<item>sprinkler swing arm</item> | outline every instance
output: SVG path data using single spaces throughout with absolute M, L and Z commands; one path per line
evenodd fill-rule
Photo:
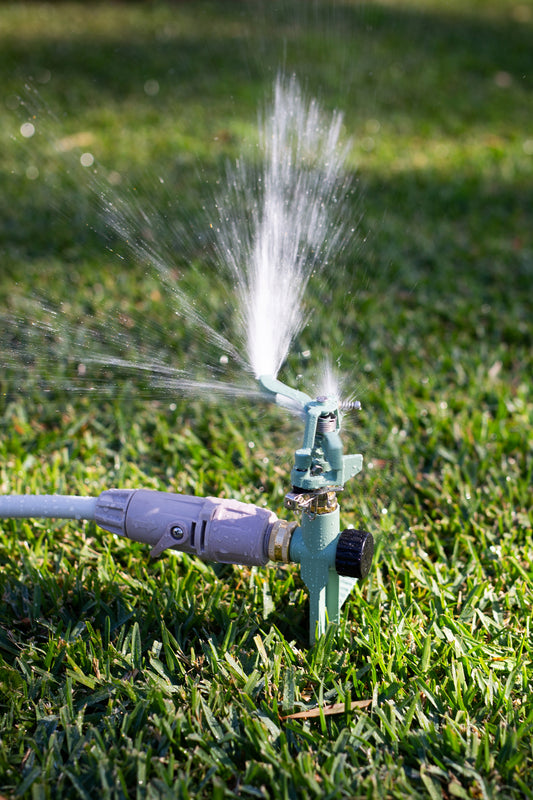
M 324 396 L 313 399 L 301 391 L 292 389 L 276 379 L 263 375 L 258 379 L 264 391 L 270 395 L 274 395 L 278 404 L 293 409 L 303 406 L 302 411 L 305 421 L 305 427 L 302 447 L 295 451 L 294 467 L 291 472 L 291 484 L 303 492 L 319 494 L 326 490 L 333 489 L 338 492 L 343 489 L 345 482 L 361 471 L 363 462 L 362 455 L 344 455 L 340 434 L 340 413 L 341 407 L 337 400 Z M 356 403 L 349 406 L 359 410 L 360 404 Z
M 340 410 L 336 401 L 326 398 L 313 399 L 271 377 L 261 377 L 260 382 L 263 390 L 281 404 L 301 411 L 305 418 L 304 444 L 296 451 L 291 476 L 292 488 L 285 498 L 285 507 L 302 514 L 300 524 L 279 519 L 269 510 L 237 501 L 211 497 L 205 498 L 140 489 L 132 490 L 114 489 L 104 490 L 98 497 L 48 496 L 0 496 L 0 517 L 28 518 L 32 517 L 94 520 L 105 531 L 151 545 L 151 557 L 157 557 L 169 549 L 196 555 L 204 560 L 230 564 L 265 566 L 269 560 L 300 563 L 303 581 L 309 589 L 310 607 L 310 642 L 325 631 L 327 623 L 339 621 L 341 607 L 357 579 L 364 578 L 370 569 L 373 552 L 373 540 L 369 533 L 349 529 L 341 532 L 337 496 L 346 481 L 362 469 L 362 455 L 343 455 L 340 437 Z

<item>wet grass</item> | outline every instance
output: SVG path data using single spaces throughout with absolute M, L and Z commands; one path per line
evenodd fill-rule
M 229 496 L 269 506 L 279 514 L 298 426 L 274 409 L 243 403 L 209 403 L 154 390 L 131 371 L 80 369 L 90 348 L 159 358 L 200 372 L 207 344 L 176 321 L 171 298 L 154 276 L 107 233 L 87 185 L 92 172 L 78 164 L 81 153 L 92 152 L 100 181 L 124 197 L 129 187 L 162 215 L 159 245 L 183 279 L 223 326 L 228 310 L 204 259 L 204 240 L 182 247 L 177 219 L 203 230 L 203 200 L 224 173 L 224 162 L 253 145 L 257 113 L 281 62 L 330 108 L 343 108 L 357 185 L 350 207 L 361 237 L 308 296 L 313 315 L 294 348 L 285 375 L 311 378 L 322 358 L 329 353 L 363 401 L 364 411 L 349 427 L 348 449 L 365 452 L 365 470 L 342 499 L 345 521 L 370 528 L 378 540 L 375 568 L 349 600 L 342 623 L 308 650 L 305 594 L 295 567 L 254 570 L 206 565 L 185 557 L 150 562 L 145 547 L 111 538 L 90 524 L 3 521 L 0 548 L 0 793 L 6 797 L 523 798 L 532 797 L 532 495 L 533 135 L 530 118 L 533 71 L 531 8 L 518 2 L 390 2 L 382 3 L 189 3 L 4 3 L 0 6 L 2 87 L 0 224 L 2 323 L 0 395 L 0 492 L 95 494 L 112 485 Z M 36 134 L 24 140 L 19 129 L 35 112 Z M 14 316 L 41 326 L 13 325 Z M 62 327 L 47 326 L 61 311 Z

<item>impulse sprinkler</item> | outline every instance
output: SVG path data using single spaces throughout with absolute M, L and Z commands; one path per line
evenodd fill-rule
M 302 447 L 295 452 L 291 478 L 292 490 L 285 496 L 285 507 L 301 513 L 301 524 L 291 534 L 290 546 L 283 548 L 288 557 L 282 560 L 300 562 L 301 576 L 309 591 L 310 611 L 310 641 L 324 632 L 327 622 L 339 622 L 341 607 L 355 584 L 355 580 L 365 578 L 370 569 L 374 549 L 372 536 L 365 531 L 349 529 L 340 532 L 340 515 L 337 494 L 344 489 L 344 483 L 362 470 L 362 455 L 344 455 L 340 438 L 341 409 L 337 400 L 323 396 L 313 399 L 269 376 L 264 376 L 259 379 L 264 390 L 275 397 L 279 404 L 301 409 L 306 422 Z M 360 404 L 350 404 L 350 407 L 360 408 Z
M 296 451 L 291 476 L 291 491 L 285 496 L 285 507 L 301 514 L 301 523 L 283 521 L 266 509 L 232 500 L 181 495 L 142 489 L 134 490 L 111 489 L 103 492 L 96 498 L 49 495 L 0 496 L 0 517 L 90 519 L 109 532 L 151 545 L 151 555 L 155 557 L 170 549 L 197 555 L 204 560 L 225 563 L 265 566 L 269 560 L 300 563 L 302 578 L 309 590 L 310 604 L 310 641 L 324 632 L 327 622 L 338 622 L 341 608 L 356 580 L 368 575 L 373 555 L 373 539 L 369 533 L 350 529 L 340 532 L 338 495 L 347 480 L 362 469 L 362 455 L 343 455 L 340 434 L 341 409 L 336 401 L 322 396 L 314 400 L 271 377 L 266 376 L 259 379 L 264 391 L 279 403 L 299 410 L 305 418 L 303 446 Z

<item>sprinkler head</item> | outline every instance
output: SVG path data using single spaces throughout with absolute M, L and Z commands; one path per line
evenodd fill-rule
M 263 376 L 259 380 L 264 391 L 282 405 L 298 410 L 304 418 L 305 426 L 302 446 L 295 451 L 291 479 L 292 489 L 285 495 L 285 506 L 301 515 L 301 523 L 291 535 L 290 560 L 300 562 L 302 578 L 308 587 L 310 604 L 310 641 L 325 631 L 327 622 L 337 622 L 344 602 L 357 580 L 364 579 L 370 570 L 373 553 L 373 539 L 370 533 L 348 529 L 341 532 L 338 493 L 343 490 L 345 482 L 362 470 L 363 459 L 361 454 L 344 455 L 340 435 L 342 410 L 360 409 L 358 401 L 347 404 L 339 403 L 337 399 L 324 396 L 313 399 L 270 376 Z

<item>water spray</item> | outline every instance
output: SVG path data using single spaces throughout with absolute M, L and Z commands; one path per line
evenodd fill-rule
M 28 495 L 0 496 L 0 518 L 51 518 L 91 520 L 108 532 L 150 545 L 152 557 L 158 557 L 167 550 L 184 552 L 212 562 L 265 567 L 269 561 L 300 563 L 302 578 L 309 591 L 310 642 L 325 631 L 328 622 L 338 623 L 342 605 L 358 579 L 364 578 L 369 572 L 373 554 L 373 539 L 369 533 L 352 529 L 340 530 L 338 495 L 345 483 L 362 469 L 362 455 L 343 455 L 340 436 L 341 404 L 327 396 L 313 399 L 269 376 L 259 378 L 263 392 L 278 403 L 290 407 L 303 415 L 305 422 L 303 444 L 295 453 L 291 477 L 291 488 L 285 497 L 285 507 L 299 515 L 300 522 L 281 520 L 270 510 L 230 499 L 205 498 L 141 489 L 109 489 L 94 497 L 47 495 L 40 496 Z

